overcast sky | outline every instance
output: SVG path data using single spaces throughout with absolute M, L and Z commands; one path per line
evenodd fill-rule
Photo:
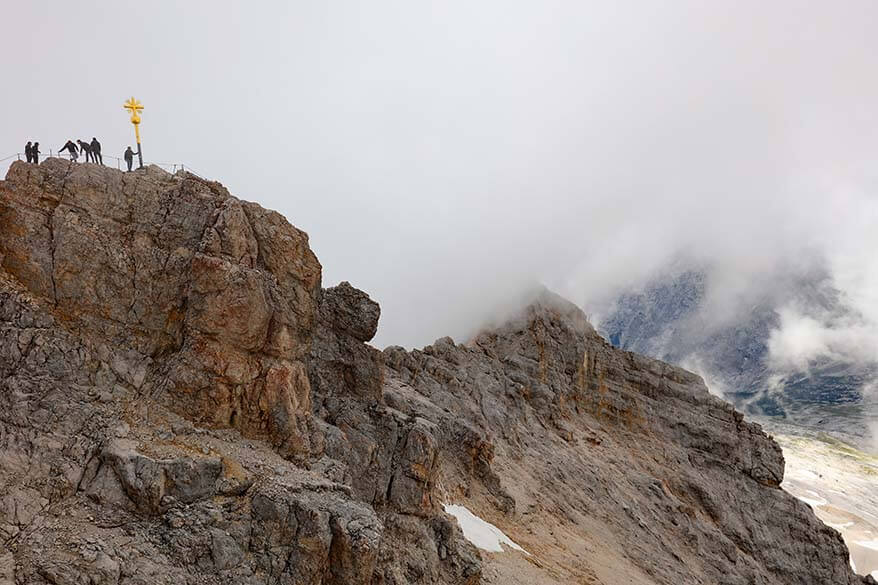
M 825 257 L 838 281 L 867 318 L 865 340 L 874 340 L 872 325 L 877 321 L 878 119 L 878 3 L 872 1 L 582 2 L 531 1 L 399 2 L 158 2 L 105 4 L 96 10 L 78 2 L 18 2 L 4 7 L 2 89 L 0 93 L 0 157 L 21 150 L 27 139 L 39 139 L 44 153 L 69 139 L 99 137 L 107 154 L 121 155 L 134 133 L 120 104 L 132 94 L 144 103 L 142 131 L 146 160 L 184 164 L 223 183 L 237 196 L 277 209 L 307 233 L 324 267 L 325 287 L 347 279 L 382 303 L 382 321 L 376 344 L 423 345 L 447 333 L 460 340 L 535 283 L 543 283 L 585 307 L 597 306 L 620 287 L 641 281 L 682 252 L 724 265 L 731 289 L 762 283 L 775 266 L 808 253 Z

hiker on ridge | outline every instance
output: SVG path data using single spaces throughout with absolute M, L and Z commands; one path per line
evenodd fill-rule
M 27 163 L 31 163 L 33 158 L 32 149 L 32 145 L 31 141 L 27 141 L 24 151 L 26 156 Z
M 65 150 L 69 150 L 68 151 L 70 155 L 70 159 L 72 162 L 76 162 L 78 155 L 78 150 L 76 145 L 70 140 L 68 140 L 63 147 L 59 150 L 59 154 Z
M 101 145 L 95 137 L 93 137 L 90 146 L 93 159 L 94 162 L 103 165 L 102 157 L 101 152 Z
M 81 140 L 77 140 L 78 145 L 79 143 L 80 150 L 84 153 L 86 158 L 86 162 L 92 162 L 93 158 L 92 151 L 89 143 L 85 142 Z
M 35 141 L 31 149 L 31 155 L 33 164 L 39 164 L 39 158 L 38 158 L 40 153 L 39 148 L 39 143 Z
M 132 169 L 132 166 L 134 153 L 129 145 L 123 155 L 127 165 L 129 173 Z

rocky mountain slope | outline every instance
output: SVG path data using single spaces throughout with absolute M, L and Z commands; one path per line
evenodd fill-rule
M 597 335 L 578 308 L 547 292 L 512 320 L 460 346 L 446 337 L 419 352 L 368 346 L 378 323 L 379 305 L 346 283 L 321 289 L 321 268 L 304 235 L 276 213 L 232 197 L 220 184 L 150 168 L 132 173 L 51 159 L 38 166 L 15 162 L 0 191 L 0 584 L 336 584 L 473 583 L 846 584 L 875 583 L 852 574 L 840 535 L 817 520 L 809 507 L 780 489 L 784 461 L 779 447 L 756 426 L 709 393 L 699 377 L 676 367 L 614 348 Z M 466 540 L 443 503 L 461 504 L 500 527 L 527 552 L 486 553 Z

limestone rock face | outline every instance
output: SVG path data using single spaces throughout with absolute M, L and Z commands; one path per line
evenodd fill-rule
M 350 584 L 601 583 L 844 584 L 875 583 L 852 574 L 841 538 L 815 518 L 808 507 L 780 490 L 784 462 L 777 444 L 728 405 L 711 395 L 697 376 L 666 364 L 614 349 L 596 334 L 578 308 L 547 292 L 504 325 L 484 332 L 463 346 L 446 337 L 419 351 L 371 348 L 380 313 L 379 305 L 348 283 L 321 289 L 321 268 L 304 235 L 276 213 L 232 197 L 222 186 L 182 172 L 172 176 L 154 167 L 129 173 L 51 158 L 40 165 L 13 163 L 0 195 L 0 584 Z M 501 528 L 530 553 L 480 554 L 441 507 L 443 503 L 461 503 Z
M 385 350 L 389 393 L 444 428 L 440 478 L 448 497 L 482 511 L 528 551 L 538 551 L 540 562 L 555 575 L 540 582 L 783 584 L 872 582 L 851 573 L 846 549 L 837 532 L 817 521 L 809 507 L 778 488 L 783 476 L 783 455 L 775 442 L 726 403 L 710 394 L 698 376 L 661 362 L 615 349 L 597 335 L 578 308 L 547 291 L 507 324 L 481 334 L 465 346 L 444 338 L 421 351 Z M 520 575 L 521 567 L 491 560 L 489 571 L 517 584 L 542 577 Z
M 424 507 L 410 489 L 395 499 L 416 502 L 395 506 L 386 497 L 390 478 L 412 467 L 397 451 L 419 456 L 407 416 L 381 408 L 381 353 L 362 342 L 375 334 L 379 305 L 347 283 L 322 291 L 320 266 L 304 234 L 276 213 L 234 198 L 221 186 L 181 172 L 172 176 L 154 167 L 128 174 L 93 165 L 50 159 L 38 166 L 15 164 L 0 187 L 0 533 L 0 580 L 12 583 L 277 583 L 296 584 L 447 583 L 472 581 L 481 571 L 478 554 L 431 500 Z M 340 402 L 351 402 L 349 410 L 374 419 L 374 428 L 352 429 L 326 413 Z M 348 458 L 341 446 L 353 443 L 358 454 L 374 449 L 367 460 Z M 437 452 L 433 450 L 426 461 L 435 478 Z M 422 547 L 408 552 L 402 543 L 416 538 Z
M 304 361 L 309 351 L 322 268 L 308 246 L 308 237 L 277 214 L 231 197 L 222 186 L 187 175 L 173 176 L 153 167 L 134 174 L 115 173 L 92 165 L 77 165 L 51 158 L 41 165 L 12 165 L 0 204 L 0 256 L 3 268 L 39 300 L 52 306 L 54 315 L 71 330 L 81 330 L 100 352 L 115 353 L 111 365 L 127 384 L 144 394 L 161 393 L 172 410 L 199 424 L 237 428 L 246 436 L 265 438 L 288 453 L 303 455 L 308 451 L 309 388 Z

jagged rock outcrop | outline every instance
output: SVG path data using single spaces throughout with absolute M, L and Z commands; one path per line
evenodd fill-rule
M 596 334 L 578 308 L 546 292 L 512 321 L 461 346 L 446 337 L 421 351 L 371 348 L 380 312 L 377 303 L 347 283 L 322 290 L 320 266 L 304 234 L 275 213 L 233 198 L 220 184 L 152 168 L 130 173 L 50 158 L 39 166 L 15 162 L 0 189 L 0 560 L 0 584 L 156 583 L 425 584 L 493 582 L 859 584 L 838 534 L 821 524 L 806 506 L 779 489 L 784 463 L 778 445 L 726 404 L 710 395 L 698 377 L 672 366 L 614 349 Z M 440 506 L 451 501 L 465 504 L 507 531 L 531 554 L 480 554 Z
M 220 185 L 190 178 L 176 180 L 155 167 L 134 175 L 111 173 L 94 166 L 66 166 L 61 160 L 49 160 L 43 166 L 12 165 L 0 213 L 0 226 L 4 235 L 0 250 L 3 268 L 27 287 L 30 293 L 52 305 L 53 315 L 69 329 L 90 333 L 105 361 L 113 353 L 110 367 L 124 382 L 142 394 L 162 394 L 171 407 L 208 425 L 237 427 L 245 436 L 264 437 L 287 453 L 306 455 L 310 392 L 305 367 L 320 284 L 321 267 L 308 246 L 306 235 L 288 224 L 280 215 L 231 197 Z
M 710 583 L 860 583 L 847 566 L 847 552 L 837 532 L 816 521 L 809 507 L 778 488 L 784 474 L 781 449 L 755 425 L 747 422 L 728 404 L 709 394 L 698 376 L 667 364 L 613 348 L 595 333 L 576 306 L 546 292 L 517 318 L 461 347 L 445 339 L 421 351 L 386 350 L 388 366 L 402 385 L 444 410 L 450 426 L 457 417 L 469 420 L 495 448 L 488 464 L 500 481 L 474 483 L 459 464 L 442 478 L 452 500 L 463 499 L 484 511 L 558 576 L 551 582 Z M 525 583 L 533 577 L 517 578 L 520 567 L 514 567 L 502 580 Z M 516 519 L 511 528 L 496 511 Z M 595 558 L 578 566 L 572 559 Z

